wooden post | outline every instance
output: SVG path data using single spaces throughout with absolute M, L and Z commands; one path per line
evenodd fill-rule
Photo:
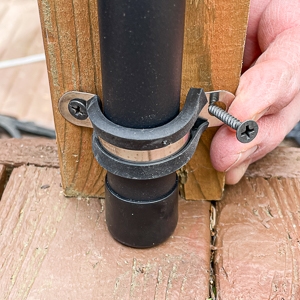
M 92 154 L 91 129 L 74 126 L 65 120 L 60 114 L 58 110 L 58 102 L 60 97 L 66 92 L 72 90 L 84 91 L 101 95 L 100 55 L 96 1 L 82 0 L 39 0 L 39 6 L 47 64 L 54 117 L 57 135 L 58 153 L 59 153 L 61 174 L 64 191 L 67 196 L 99 196 L 103 195 L 104 189 L 103 180 L 105 171 L 98 165 Z
M 187 0 L 186 5 L 186 16 L 185 37 L 182 80 L 182 101 L 190 87 L 202 87 L 205 91 L 220 90 L 226 90 L 235 94 L 237 88 L 240 76 L 249 10 L 249 0 Z M 210 161 L 209 151 L 212 138 L 218 128 L 209 128 L 202 136 L 196 152 L 191 160 L 183 171 L 183 176 L 186 181 L 183 191 L 185 199 L 198 200 L 196 199 L 216 200 L 221 199 L 224 186 L 224 174 L 214 170 Z
M 66 196 L 103 196 L 105 172 L 94 159 L 91 148 L 91 129 L 78 127 L 67 122 L 60 114 L 58 110 L 58 100 L 66 91 L 75 90 L 96 93 L 101 97 L 101 86 L 100 55 L 96 0 L 38 0 L 46 55 L 53 110 L 57 134 L 57 140 L 63 188 Z M 182 103 L 190 87 L 202 87 L 207 91 L 215 89 L 225 89 L 234 93 L 239 81 L 249 6 L 249 0 L 213 0 L 209 1 L 187 0 L 186 5 L 186 19 L 182 82 Z M 215 171 L 211 165 L 209 157 L 209 146 L 216 128 L 212 128 L 206 131 L 192 160 L 180 173 L 182 179 L 187 178 L 186 182 L 181 188 L 182 195 L 187 199 L 219 199 L 222 195 L 224 183 L 224 175 Z

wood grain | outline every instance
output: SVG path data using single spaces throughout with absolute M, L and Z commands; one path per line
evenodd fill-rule
M 184 51 L 182 81 L 182 101 L 190 87 L 202 87 L 205 91 L 209 91 L 223 89 L 235 93 L 240 77 L 247 24 L 249 8 L 249 0 L 206 0 L 202 1 L 196 0 L 186 0 L 186 18 Z M 214 170 L 211 164 L 209 152 L 211 141 L 216 131 L 216 128 L 209 128 L 202 136 L 196 152 L 186 167 L 186 173 L 187 181 L 184 188 L 184 195 L 186 199 L 196 200 L 198 199 L 217 200 L 222 197 L 224 185 L 224 174 Z
M 262 177 L 248 178 L 244 177 L 238 185 L 226 188 L 224 199 L 217 204 L 217 212 L 219 216 L 217 222 L 217 237 L 215 263 L 218 299 L 222 300 L 233 299 L 299 299 L 300 291 L 299 280 L 300 258 L 299 238 L 300 234 L 300 177 L 292 178 L 272 177 L 268 179 Z
M 91 150 L 91 130 L 77 127 L 65 121 L 58 111 L 57 104 L 60 97 L 67 91 L 74 90 L 96 93 L 101 96 L 100 56 L 96 4 L 96 0 L 39 0 L 39 5 L 44 42 L 46 53 L 49 78 L 57 135 L 58 147 L 63 184 L 66 194 L 70 196 L 79 195 L 97 196 L 103 193 L 103 184 L 104 172 L 94 159 Z M 226 89 L 234 93 L 239 79 L 248 12 L 249 0 L 213 0 L 209 1 L 189 0 L 187 2 L 182 81 L 182 103 L 190 87 L 202 87 L 206 90 L 219 89 Z M 181 189 L 183 196 L 189 199 L 219 199 L 222 194 L 224 182 L 224 176 L 213 170 L 209 158 L 209 149 L 214 130 L 213 128 L 204 134 L 195 156 L 186 169 L 187 181 L 185 187 Z
M 235 186 L 228 186 L 225 191 L 224 199 L 217 203 L 217 250 L 215 256 L 215 267 L 219 299 L 298 299 L 300 293 L 299 280 L 300 258 L 299 242 L 300 230 L 300 149 L 294 148 L 278 147 L 261 160 L 251 165 L 242 181 Z
M 53 140 L 42 138 L 34 138 L 30 139 L 0 139 L 0 163 L 10 168 L 28 164 L 30 165 L 50 167 L 58 168 L 59 165 L 56 142 Z
M 188 299 L 197 299 L 202 300 L 208 298 L 208 288 L 210 259 L 209 202 L 204 201 L 192 202 L 180 201 L 178 226 L 171 238 L 160 246 L 150 249 L 133 249 L 121 245 L 113 240 L 109 234 L 105 223 L 104 202 L 97 199 L 81 198 L 64 198 L 60 183 L 59 169 L 24 166 L 14 169 L 0 203 L 0 299 L 81 299 Z
M 268 178 L 272 177 L 295 178 L 300 178 L 300 148 L 290 147 L 278 147 L 263 158 L 255 163 L 251 164 L 246 172 L 246 177 L 261 177 Z
M 70 196 L 79 195 L 87 195 L 91 196 L 102 195 L 104 190 L 103 184 L 104 176 L 104 171 L 98 164 L 93 156 L 91 148 L 91 129 L 74 126 L 63 118 L 58 111 L 57 103 L 60 97 L 66 92 L 72 90 L 84 91 L 101 95 L 100 60 L 99 40 L 98 33 L 96 1 L 90 1 L 68 0 L 64 1 L 54 0 L 40 0 L 39 5 L 42 28 L 45 50 L 47 58 L 47 64 L 54 117 L 57 134 L 58 151 L 60 160 L 60 166 L 63 185 L 66 195 Z

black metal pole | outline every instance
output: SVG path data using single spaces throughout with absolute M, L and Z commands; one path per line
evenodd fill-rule
M 166 124 L 177 116 L 179 111 L 185 8 L 185 0 L 98 0 L 100 38 L 101 52 L 103 97 L 102 101 L 104 115 L 113 123 L 125 127 L 142 129 L 147 128 L 153 128 Z M 177 225 L 177 216 L 178 188 L 176 172 L 160 178 L 144 180 L 123 178 L 108 172 L 106 180 L 106 221 L 110 232 L 115 239 L 124 244 L 134 247 L 150 247 L 161 243 L 171 235 Z

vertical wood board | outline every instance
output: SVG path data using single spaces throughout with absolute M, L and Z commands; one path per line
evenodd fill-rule
M 236 92 L 240 76 L 249 10 L 249 0 L 206 0 L 202 1 L 198 0 L 186 0 L 186 18 L 184 51 L 182 81 L 182 99 L 183 101 L 190 87 L 202 87 L 205 91 L 220 90 L 226 90 L 232 93 Z M 211 164 L 209 151 L 211 142 L 217 128 L 209 128 L 202 136 L 195 154 L 187 165 L 184 171 L 187 179 L 184 189 L 184 198 L 194 200 L 200 199 L 217 200 L 222 197 L 224 185 L 224 174 L 214 170 Z
M 96 0 L 38 0 L 39 4 L 44 43 L 47 59 L 48 72 L 56 127 L 59 154 L 63 185 L 66 195 L 71 196 L 77 195 L 102 196 L 105 173 L 95 160 L 91 150 L 91 130 L 86 128 L 79 128 L 66 121 L 60 114 L 57 106 L 59 98 L 67 91 L 74 90 L 96 93 L 101 96 L 100 56 Z M 206 91 L 214 89 L 226 89 L 234 93 L 239 79 L 248 13 L 249 0 L 236 1 L 214 0 L 209 1 L 190 0 L 186 1 L 186 19 L 182 82 L 182 103 L 190 87 L 203 87 Z M 185 169 L 187 176 L 187 182 L 181 190 L 183 195 L 188 199 L 219 199 L 222 194 L 224 183 L 224 175 L 213 170 L 209 157 L 210 142 L 216 129 L 209 129 L 203 135 L 195 156 Z
M 58 110 L 58 102 L 61 96 L 66 92 L 72 90 L 82 91 L 101 95 L 100 56 L 97 16 L 97 10 L 96 1 L 82 0 L 66 0 L 62 1 L 56 0 L 38 0 L 45 49 L 56 131 L 62 181 L 65 194 L 68 196 L 82 195 L 95 196 L 103 196 L 104 188 L 104 171 L 95 160 L 92 153 L 92 130 L 88 128 L 78 127 L 66 121 L 60 114 Z

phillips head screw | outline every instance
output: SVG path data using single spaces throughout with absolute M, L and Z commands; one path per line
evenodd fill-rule
M 238 140 L 242 143 L 248 143 L 252 141 L 257 135 L 258 131 L 258 126 L 256 122 L 252 120 L 249 120 L 242 122 L 233 116 L 228 113 L 220 107 L 217 105 L 218 97 L 217 92 L 211 94 L 210 101 L 208 108 L 209 113 L 217 118 L 227 125 L 235 130 L 236 130 L 236 136 Z
M 77 119 L 82 120 L 84 120 L 88 118 L 88 116 L 86 106 L 86 101 L 85 101 L 81 99 L 73 99 L 69 102 L 68 107 L 68 109 L 71 115 Z

